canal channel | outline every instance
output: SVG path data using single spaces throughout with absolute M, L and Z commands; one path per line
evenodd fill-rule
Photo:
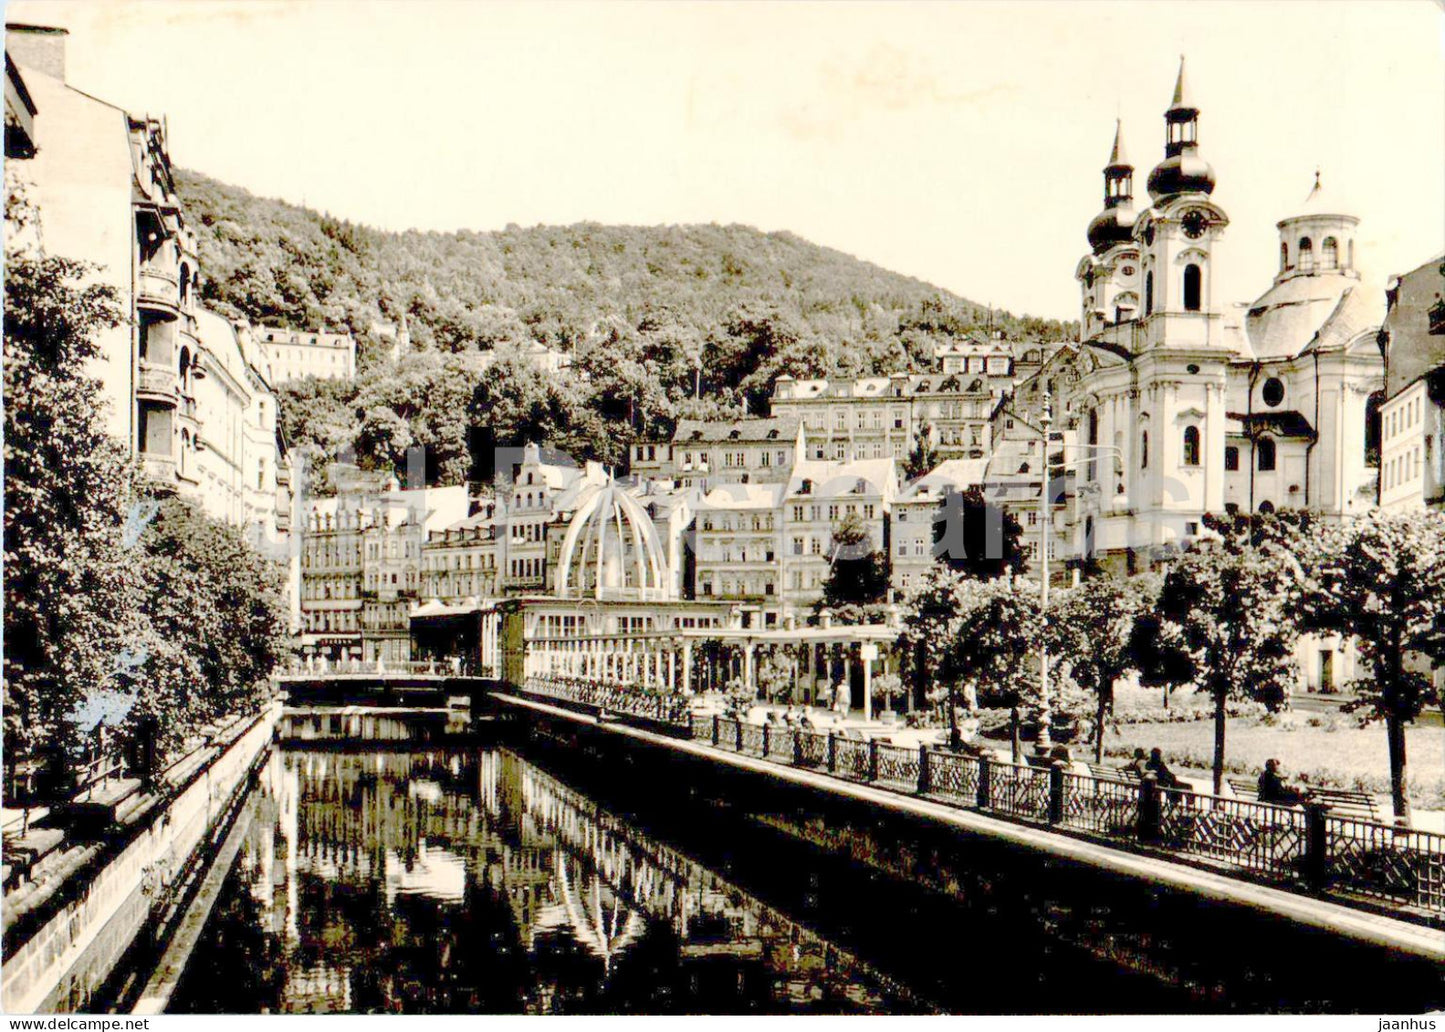
M 310 743 L 275 750 L 251 794 L 240 849 L 168 1008 L 171 1012 L 550 1013 L 1019 1013 L 1416 1012 L 1445 1007 L 1445 973 L 1432 963 L 1353 943 L 1244 909 L 1223 906 L 855 804 L 611 742 L 598 733 L 536 723 L 510 726 L 471 743 L 375 743 L 361 750 Z

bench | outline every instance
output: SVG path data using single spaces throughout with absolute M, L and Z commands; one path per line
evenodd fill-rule
M 1364 791 L 1316 787 L 1309 790 L 1309 800 L 1327 805 L 1332 815 L 1337 816 L 1365 820 L 1377 823 L 1381 822 L 1381 816 L 1374 796 Z
M 1258 801 L 1258 786 L 1257 781 L 1243 777 L 1229 777 L 1225 779 L 1236 796 L 1241 799 L 1249 801 Z
M 1086 763 L 1091 775 L 1096 779 L 1136 783 L 1140 780 L 1137 774 L 1133 770 L 1114 767 L 1108 765 L 1092 763 Z

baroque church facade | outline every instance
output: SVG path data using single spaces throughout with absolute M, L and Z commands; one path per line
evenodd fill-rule
M 1301 209 L 1279 221 L 1279 267 L 1271 285 L 1252 303 L 1231 304 L 1215 292 L 1216 244 L 1230 225 L 1226 211 L 1213 199 L 1216 173 L 1200 153 L 1199 110 L 1192 102 L 1182 63 L 1168 112 L 1164 156 L 1147 177 L 1148 202 L 1136 206 L 1132 166 L 1119 128 L 1104 176 L 1104 208 L 1087 227 L 1090 251 L 1076 266 L 1082 301 L 1080 343 L 1056 353 L 1037 375 L 1033 394 L 1049 398 L 1074 470 L 1075 496 L 1067 507 L 1070 552 L 1126 573 L 1146 568 L 1151 558 L 1200 534 L 1203 514 L 1307 508 L 1334 519 L 1368 510 L 1376 501 L 1383 361 L 1378 341 L 1384 301 L 1362 285 L 1354 261 L 1357 218 L 1332 204 L 1317 179 Z

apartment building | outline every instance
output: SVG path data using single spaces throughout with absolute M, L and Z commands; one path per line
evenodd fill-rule
M 724 421 L 680 420 L 670 441 L 636 444 L 630 447 L 630 472 L 639 478 L 673 480 L 681 487 L 708 490 L 718 485 L 780 482 L 786 479 L 795 463 L 805 456 L 800 419 L 787 417 L 751 418 Z
M 319 379 L 353 379 L 356 372 L 356 342 L 350 334 L 291 330 L 285 328 L 258 326 L 254 331 L 257 342 L 265 354 L 277 383 L 312 377 Z
M 1378 449 L 1380 506 L 1394 511 L 1426 507 L 1445 508 L 1445 253 L 1404 274 L 1391 280 L 1386 291 L 1388 308 L 1381 331 L 1386 349 L 1386 396 L 1379 410 L 1379 441 L 1366 441 Z
M 97 333 L 98 354 L 86 371 L 100 382 L 99 400 L 108 431 L 127 446 L 155 490 L 193 498 L 205 511 L 272 543 L 288 534 L 291 472 L 285 445 L 277 431 L 276 408 L 266 364 L 238 335 L 238 329 L 199 305 L 201 275 L 195 240 L 175 191 L 164 119 L 137 116 L 68 86 L 65 77 L 66 31 L 47 26 L 7 25 L 7 182 L 20 188 L 36 214 L 32 240 L 43 252 L 90 263 L 92 281 L 112 287 L 121 300 L 123 323 Z
M 401 662 L 410 658 L 410 612 L 422 589 L 423 547 L 432 532 L 456 524 L 467 513 L 468 503 L 464 486 L 402 490 L 394 477 L 343 471 L 336 496 L 309 502 L 301 559 L 302 655 L 329 659 Z

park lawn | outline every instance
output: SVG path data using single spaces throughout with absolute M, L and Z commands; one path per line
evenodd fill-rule
M 1349 725 L 1338 728 L 1264 726 L 1258 718 L 1238 718 L 1229 720 L 1226 743 L 1226 768 L 1234 773 L 1256 777 L 1268 758 L 1279 758 L 1289 778 L 1333 787 L 1356 788 L 1387 796 L 1389 789 L 1388 749 L 1383 723 L 1361 728 Z M 1212 767 L 1213 725 L 1209 719 L 1180 723 L 1125 724 L 1105 735 L 1105 754 L 1116 758 L 1132 756 L 1134 748 L 1161 748 L 1167 763 L 1179 772 L 1207 774 Z M 1408 782 L 1412 806 L 1433 810 L 1445 809 L 1445 730 L 1437 726 L 1411 727 L 1407 731 Z

